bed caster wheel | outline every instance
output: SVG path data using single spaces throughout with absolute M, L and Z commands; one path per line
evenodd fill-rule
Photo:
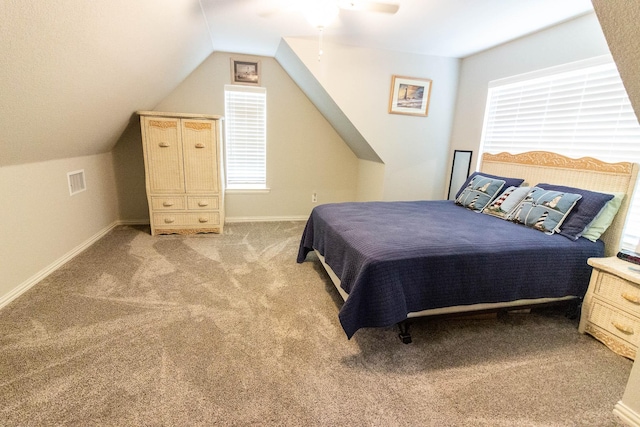
M 412 343 L 412 339 L 410 334 L 409 332 L 410 324 L 408 321 L 404 321 L 398 324 L 400 331 L 398 335 L 400 339 L 404 344 L 408 344 Z
M 400 340 L 405 344 L 409 344 L 412 343 L 412 339 L 410 334 L 408 334 L 400 333 L 399 336 Z

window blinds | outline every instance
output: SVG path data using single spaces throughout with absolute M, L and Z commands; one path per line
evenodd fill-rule
M 609 56 L 590 60 L 491 82 L 489 88 L 481 146 L 481 152 L 499 153 L 504 151 L 514 153 L 536 150 L 551 151 L 573 158 L 588 156 L 611 162 L 624 161 L 640 162 L 640 127 L 614 63 Z M 640 191 L 636 191 L 628 216 L 622 246 L 628 249 L 635 249 L 640 239 Z
M 258 189 L 266 187 L 266 88 L 243 86 L 225 85 L 225 121 L 226 175 L 227 187 L 231 189 Z

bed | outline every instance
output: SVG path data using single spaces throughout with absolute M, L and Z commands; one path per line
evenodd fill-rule
M 518 178 L 529 201 L 545 182 L 544 194 L 555 194 L 552 190 L 562 190 L 562 200 L 574 195 L 573 204 L 554 231 L 540 232 L 540 224 L 517 223 L 488 213 L 485 209 L 475 210 L 459 205 L 466 191 L 457 200 L 341 203 L 320 205 L 313 209 L 301 238 L 297 262 L 304 262 L 309 252 L 314 251 L 344 300 L 339 313 L 340 322 L 349 339 L 361 328 L 401 325 L 400 337 L 405 342 L 412 342 L 406 320 L 414 317 L 517 308 L 558 301 L 580 301 L 587 289 L 591 270 L 586 261 L 591 257 L 613 256 L 617 253 L 629 203 L 636 180 L 638 165 L 631 162 L 607 163 L 591 158 L 573 159 L 547 152 L 530 152 L 519 154 L 484 154 L 477 177 L 464 185 L 468 188 L 482 178 L 502 185 L 485 208 L 497 204 L 511 177 Z M 559 234 L 562 227 L 568 231 L 585 209 L 591 194 L 602 195 L 611 194 L 601 207 L 615 196 L 621 203 L 611 223 L 597 240 Z M 522 212 L 525 202 L 518 203 L 517 218 L 527 216 Z M 578 197 L 573 190 L 584 190 Z

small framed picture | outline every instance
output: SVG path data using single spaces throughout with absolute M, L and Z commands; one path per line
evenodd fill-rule
M 392 114 L 401 114 L 419 116 L 427 116 L 428 112 L 432 80 L 430 79 L 417 78 L 398 76 L 392 76 L 389 106 L 388 112 Z
M 260 61 L 239 60 L 231 58 L 231 81 L 233 84 L 250 85 L 260 86 L 260 79 L 261 65 Z

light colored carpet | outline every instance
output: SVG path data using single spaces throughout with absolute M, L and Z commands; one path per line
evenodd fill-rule
M 144 227 L 119 227 L 0 312 L 0 425 L 5 426 L 57 425 L 150 426 L 222 425 L 389 426 L 616 426 L 612 408 L 622 396 L 632 362 L 614 354 L 599 342 L 577 332 L 577 322 L 552 309 L 491 319 L 435 319 L 418 321 L 412 328 L 414 344 L 402 345 L 394 328 L 360 330 L 348 341 L 337 320 L 341 300 L 313 254 L 302 265 L 295 262 L 298 244 L 304 225 L 300 222 L 228 224 L 223 235 L 165 236 L 152 237 Z

